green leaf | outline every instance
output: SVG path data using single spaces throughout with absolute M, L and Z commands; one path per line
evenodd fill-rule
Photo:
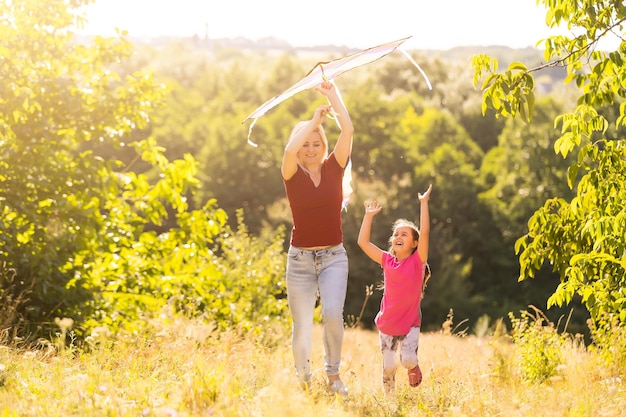
M 520 62 L 516 62 L 518 61 L 511 63 L 508 68 L 510 70 L 516 70 L 527 71 L 528 69 L 526 65 Z

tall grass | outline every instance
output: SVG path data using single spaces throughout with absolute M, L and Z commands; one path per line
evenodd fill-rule
M 409 388 L 405 369 L 398 370 L 396 395 L 388 398 L 383 392 L 380 372 L 381 360 L 376 332 L 355 328 L 346 329 L 342 369 L 342 377 L 351 391 L 346 399 L 327 393 L 323 371 L 323 354 L 320 327 L 315 328 L 312 364 L 314 374 L 312 391 L 304 394 L 296 383 L 292 363 L 289 330 L 283 325 L 269 325 L 255 333 L 216 332 L 206 323 L 164 316 L 151 323 L 149 333 L 113 337 L 102 331 L 88 340 L 90 349 L 81 349 L 52 342 L 43 344 L 36 349 L 22 349 L 16 341 L 0 349 L 0 416 L 82 416 L 134 416 L 291 416 L 298 417 L 339 416 L 377 416 L 384 417 L 423 416 L 624 416 L 626 397 L 622 380 L 605 370 L 598 358 L 576 339 L 560 338 L 559 363 L 552 375 L 538 382 L 523 377 L 527 356 L 503 330 L 493 330 L 480 337 L 455 333 L 449 323 L 440 332 L 421 334 L 419 356 L 425 380 L 418 388 Z

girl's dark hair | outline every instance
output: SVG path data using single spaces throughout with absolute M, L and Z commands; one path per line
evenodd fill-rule
M 421 298 L 423 299 L 425 295 L 427 284 L 431 276 L 431 271 L 430 267 L 428 263 L 427 262 L 424 266 L 425 268 L 424 273 L 424 277 L 422 287 L 422 291 Z

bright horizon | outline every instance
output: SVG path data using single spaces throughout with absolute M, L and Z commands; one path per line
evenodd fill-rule
M 197 36 L 213 38 L 233 38 L 242 37 L 255 40 L 271 37 L 285 41 L 294 46 L 336 45 L 360 48 L 365 48 L 405 37 L 412 36 L 404 45 L 406 49 L 447 49 L 458 46 L 483 46 L 500 45 L 515 48 L 534 47 L 539 40 L 557 33 L 545 25 L 545 9 L 537 5 L 535 0 L 450 0 L 445 2 L 410 0 L 344 0 L 318 3 L 283 0 L 267 0 L 263 2 L 247 0 L 98 0 L 88 8 L 87 25 L 80 33 L 106 35 L 113 35 L 116 28 L 128 31 L 129 36 L 146 37 L 171 36 L 186 37 Z

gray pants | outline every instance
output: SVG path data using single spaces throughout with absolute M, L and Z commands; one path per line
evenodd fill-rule
M 407 335 L 401 336 L 392 336 L 379 332 L 380 349 L 382 354 L 382 375 L 384 388 L 387 393 L 391 393 L 395 391 L 395 376 L 398 366 L 398 346 L 400 349 L 400 364 L 407 369 L 414 369 L 418 364 L 418 357 L 417 355 L 420 331 L 420 327 L 412 327 Z

